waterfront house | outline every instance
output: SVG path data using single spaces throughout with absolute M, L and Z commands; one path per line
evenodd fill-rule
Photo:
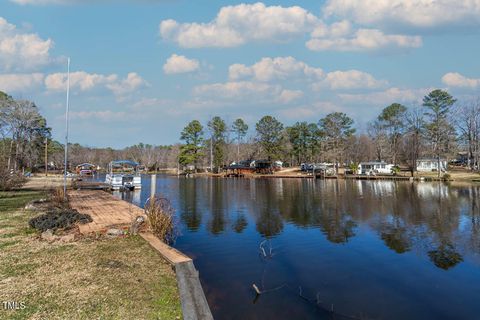
M 358 166 L 357 174 L 366 175 L 387 174 L 392 174 L 392 170 L 394 166 L 393 164 L 387 164 L 386 162 L 382 161 L 373 161 L 371 162 L 361 162 Z
M 421 172 L 438 171 L 439 167 L 439 161 L 440 163 L 440 170 L 442 171 L 446 171 L 447 169 L 447 161 L 444 159 L 440 159 L 440 162 L 438 159 L 430 158 L 428 159 L 418 159 L 416 162 L 416 170 Z
M 228 176 L 240 177 L 253 174 L 256 170 L 255 167 L 252 167 L 248 164 L 242 163 L 242 161 L 238 163 L 239 164 L 233 163 L 226 167 L 226 171 L 225 175 Z

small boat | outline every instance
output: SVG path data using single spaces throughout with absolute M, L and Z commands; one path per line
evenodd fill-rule
M 141 176 L 138 170 L 139 164 L 133 161 L 125 160 L 117 160 L 109 163 L 108 168 L 108 172 L 106 176 L 105 183 L 109 185 L 111 189 L 116 190 L 128 190 L 141 189 Z

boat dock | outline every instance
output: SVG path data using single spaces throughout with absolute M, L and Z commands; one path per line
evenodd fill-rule
M 95 181 L 90 181 L 86 180 L 76 179 L 77 180 L 73 180 L 72 184 L 75 189 L 88 190 L 108 190 L 112 187 L 108 184 L 103 182 Z
M 89 214 L 93 221 L 87 224 L 79 225 L 80 232 L 85 235 L 95 233 L 106 233 L 108 229 L 113 228 L 117 229 L 128 230 L 133 221 L 139 216 L 145 216 L 144 210 L 130 203 L 116 198 L 109 193 L 99 190 L 70 190 L 68 193 L 71 207 L 82 213 Z M 192 259 L 161 241 L 150 232 L 140 232 L 140 236 L 152 246 L 175 270 L 181 303 L 182 308 L 183 318 L 187 320 L 213 319 L 212 315 L 198 276 L 198 272 L 195 268 Z

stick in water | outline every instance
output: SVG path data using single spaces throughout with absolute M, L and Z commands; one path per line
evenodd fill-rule
M 258 287 L 254 284 L 252 285 L 257 294 L 260 295 L 261 293 L 261 292 Z

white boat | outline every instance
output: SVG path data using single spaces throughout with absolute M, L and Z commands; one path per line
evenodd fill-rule
M 108 172 L 106 176 L 105 181 L 113 190 L 119 190 L 124 189 L 128 190 L 141 189 L 141 176 L 138 170 L 139 164 L 133 161 L 125 160 L 117 160 L 109 163 L 108 168 Z

